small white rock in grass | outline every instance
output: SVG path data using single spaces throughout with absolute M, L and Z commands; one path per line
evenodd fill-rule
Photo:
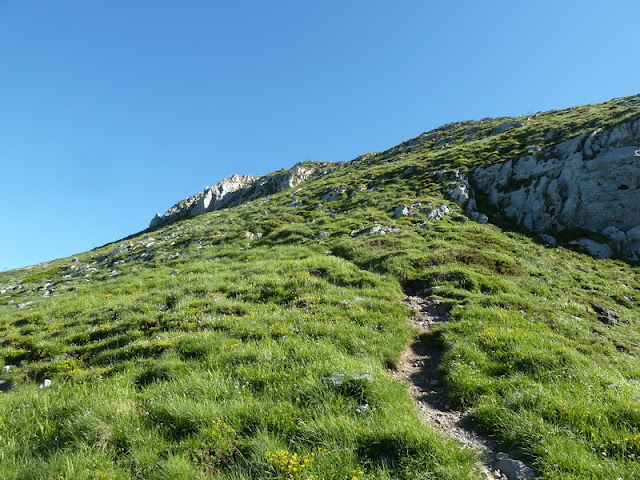
M 410 211 L 406 204 L 405 206 L 405 204 L 398 206 L 394 211 L 394 217 L 398 218 L 410 216 Z
M 49 379 L 44 379 L 43 383 L 39 385 L 39 388 L 50 388 L 52 383 L 53 382 Z
M 9 365 L 5 365 L 3 368 L 3 372 L 7 373 L 8 372 L 10 371 L 10 367 Z

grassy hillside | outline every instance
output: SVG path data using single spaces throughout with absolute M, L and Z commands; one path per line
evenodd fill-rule
M 562 248 L 547 248 L 523 231 L 467 221 L 461 208 L 442 197 L 447 186 L 433 171 L 508 158 L 600 125 L 611 125 L 639 114 L 634 98 L 523 118 L 517 134 L 488 135 L 509 118 L 453 124 L 385 152 L 364 157 L 301 187 L 230 209 L 176 222 L 70 258 L 0 274 L 0 356 L 10 368 L 0 375 L 5 393 L 0 394 L 0 462 L 3 479 L 251 479 L 480 479 L 476 455 L 420 422 L 406 387 L 389 373 L 414 335 L 406 320 L 411 312 L 397 301 L 407 292 L 430 296 L 450 306 L 449 321 L 430 330 L 430 340 L 446 349 L 441 368 L 453 408 L 470 410 L 475 427 L 525 459 L 546 479 L 640 479 L 640 346 L 640 267 L 619 261 L 602 261 Z M 446 202 L 453 210 L 443 221 L 428 221 L 425 210 Z M 614 308 L 620 318 L 616 325 L 605 322 L 597 306 Z M 393 210 L 402 203 L 414 206 L 414 217 L 394 218 Z M 334 190 L 340 199 L 322 202 L 321 196 Z M 46 378 L 52 380 L 50 388 L 38 388 Z

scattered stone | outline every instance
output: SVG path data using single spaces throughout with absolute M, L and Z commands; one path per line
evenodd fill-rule
M 489 220 L 487 216 L 484 214 L 477 212 L 473 212 L 469 215 L 478 223 L 483 224 L 487 224 Z
M 180 254 L 181 253 L 177 252 L 168 257 L 164 260 L 162 261 L 165 262 L 165 263 L 178 258 L 179 256 L 180 258 Z
M 500 452 L 495 455 L 496 462 L 494 463 L 494 467 L 502 473 L 509 480 L 526 480 L 536 478 L 536 475 L 534 471 L 528 467 L 521 461 L 509 458 L 507 454 Z
M 598 314 L 600 320 L 604 323 L 611 325 L 619 325 L 619 317 L 617 313 L 614 308 L 602 306 L 594 303 L 590 303 L 596 313 Z
M 355 231 L 351 233 L 353 234 L 357 233 L 364 234 L 387 234 L 391 233 L 400 232 L 401 230 L 400 228 L 388 227 L 384 227 L 377 225 L 365 229 L 361 231 Z
M 569 242 L 569 244 L 578 246 L 586 249 L 588 253 L 598 259 L 610 259 L 613 255 L 613 251 L 609 245 L 597 242 L 593 240 L 586 238 L 580 238 L 580 239 Z
M 458 203 L 464 203 L 468 201 L 470 197 L 468 190 L 468 185 L 459 183 L 451 191 L 449 195 L 452 200 Z
M 17 308 L 23 308 L 33 303 L 33 301 L 28 301 L 26 302 L 17 304 L 16 307 Z
M 322 200 L 325 201 L 336 201 L 341 199 L 344 192 L 346 192 L 346 188 L 344 187 L 340 187 L 328 192 L 322 196 Z
M 553 247 L 557 246 L 557 240 L 552 236 L 548 234 L 542 234 L 541 233 L 540 238 L 544 243 Z
M 11 365 L 5 365 L 3 368 L 3 372 L 6 373 L 8 373 L 9 372 L 11 367 L 9 366 Z
M 395 218 L 406 217 L 410 216 L 410 211 L 406 204 L 405 206 L 405 204 L 398 206 L 394 211 L 394 216 Z
M 505 132 L 511 129 L 516 128 L 523 127 L 524 123 L 520 121 L 514 121 L 510 122 L 505 122 L 499 125 L 490 132 L 489 136 L 494 136 Z
M 43 384 L 42 382 L 39 386 L 39 388 L 50 388 L 52 384 L 52 381 L 49 379 L 44 379 Z
M 13 387 L 13 383 L 12 381 L 8 381 L 0 380 L 0 392 L 5 392 L 9 391 Z
M 327 377 L 323 377 L 322 380 L 324 383 L 338 386 L 343 384 L 346 380 L 361 380 L 372 381 L 372 374 L 368 373 L 360 372 L 362 373 L 338 374 L 333 374 Z
M 426 213 L 428 220 L 433 221 L 439 221 L 444 219 L 444 216 L 450 213 L 449 205 L 443 204 L 435 208 L 428 210 Z

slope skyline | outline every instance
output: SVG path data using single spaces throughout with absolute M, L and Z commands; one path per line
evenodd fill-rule
M 9 480 L 174 478 L 403 480 L 421 478 L 457 480 L 536 478 L 572 480 L 640 477 L 638 419 L 640 336 L 638 254 L 640 250 L 640 169 L 640 95 L 524 117 L 452 123 L 382 152 L 339 165 L 308 162 L 305 182 L 292 187 L 293 171 L 277 172 L 223 196 L 222 189 L 203 193 L 201 203 L 180 202 L 184 215 L 86 253 L 0 274 L 0 360 L 0 413 L 3 474 Z
M 620 28 L 620 18 L 635 18 L 640 8 L 635 2 L 617 1 L 605 8 L 594 2 L 582 2 L 579 7 L 540 2 L 533 6 L 516 6 L 503 2 L 490 6 L 467 2 L 453 6 L 428 6 L 416 1 L 392 6 L 379 2 L 368 3 L 366 10 L 356 3 L 310 6 L 282 1 L 261 5 L 256 2 L 221 3 L 187 2 L 178 8 L 167 2 L 141 3 L 110 2 L 108 7 L 69 2 L 62 6 L 39 2 L 29 5 L 0 5 L 0 62 L 7 73 L 0 80 L 5 115 L 1 119 L 4 136 L 0 149 L 3 165 L 0 200 L 6 206 L 0 252 L 0 270 L 15 268 L 85 251 L 144 229 L 153 213 L 165 210 L 179 200 L 234 173 L 261 175 L 305 160 L 346 161 L 368 151 L 382 151 L 424 131 L 455 121 L 522 114 L 597 102 L 634 94 L 638 67 L 628 61 L 639 34 L 632 28 Z

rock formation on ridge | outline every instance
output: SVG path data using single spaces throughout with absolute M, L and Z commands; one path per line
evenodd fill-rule
M 285 169 L 263 176 L 244 175 L 236 174 L 223 180 L 212 187 L 208 187 L 202 192 L 179 202 L 169 209 L 164 215 L 157 214 L 148 225 L 152 228 L 186 217 L 191 217 L 219 209 L 232 207 L 252 200 L 292 188 L 314 176 L 321 175 L 333 170 L 337 167 L 326 162 L 310 162 L 297 163 L 290 169 Z
M 477 187 L 488 195 L 490 202 L 499 207 L 503 215 L 514 218 L 519 223 L 534 231 L 550 229 L 581 228 L 602 234 L 612 240 L 616 247 L 640 253 L 640 120 L 620 124 L 608 130 L 595 129 L 589 133 L 584 133 L 547 149 L 537 156 L 529 155 L 488 166 L 478 166 L 472 169 L 472 177 Z
M 479 193 L 497 208 L 498 214 L 543 235 L 548 243 L 555 244 L 554 232 L 566 229 L 582 229 L 592 231 L 596 238 L 577 238 L 564 244 L 579 246 L 597 257 L 609 258 L 617 251 L 627 258 L 640 259 L 640 99 L 628 97 L 593 106 L 575 107 L 565 110 L 539 113 L 529 117 L 488 119 L 452 123 L 427 132 L 380 153 L 365 154 L 348 163 L 304 162 L 265 176 L 234 175 L 198 194 L 181 201 L 151 221 L 152 228 L 183 218 L 233 206 L 295 187 L 312 178 L 317 178 L 347 164 L 401 162 L 413 157 L 420 160 L 404 172 L 433 169 L 432 175 L 450 199 L 465 206 L 470 217 L 483 224 L 490 220 L 482 210 L 482 200 L 474 193 Z M 338 201 L 349 188 L 343 187 L 319 197 L 318 201 Z M 440 158 L 447 159 L 449 169 L 438 165 Z M 291 206 L 297 206 L 296 198 L 292 198 Z

